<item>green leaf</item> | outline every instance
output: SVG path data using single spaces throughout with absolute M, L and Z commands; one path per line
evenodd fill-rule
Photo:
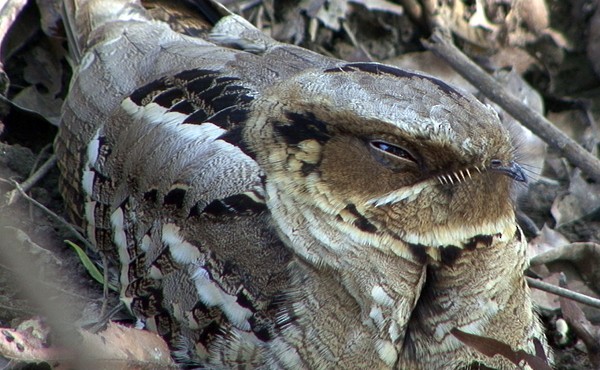
M 66 239 L 65 242 L 74 249 L 78 256 L 80 260 L 92 278 L 98 282 L 103 285 L 105 284 L 104 277 L 103 275 L 83 250 L 83 249 L 74 243 Z M 112 291 L 118 291 L 118 288 L 114 285 L 109 283 L 108 286 Z

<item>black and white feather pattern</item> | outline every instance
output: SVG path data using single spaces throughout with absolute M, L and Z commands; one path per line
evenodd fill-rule
M 207 31 L 192 32 L 197 38 L 173 31 L 167 23 L 152 19 L 135 0 L 70 0 L 65 2 L 72 47 L 80 57 L 63 111 L 62 125 L 55 146 L 61 172 L 61 188 L 74 221 L 83 226 L 92 242 L 120 268 L 121 299 L 147 326 L 167 339 L 178 361 L 207 368 L 438 368 L 451 369 L 476 363 L 505 369 L 513 366 L 501 358 L 489 359 L 457 341 L 449 333 L 454 328 L 499 339 L 519 349 L 533 350 L 532 339 L 543 341 L 522 274 L 526 264 L 524 241 L 515 223 L 509 196 L 514 165 L 508 136 L 491 109 L 435 78 L 374 63 L 349 63 L 324 57 L 298 47 L 279 44 L 214 2 L 199 2 L 207 19 Z M 372 143 L 393 142 L 399 157 L 376 148 Z M 504 174 L 488 165 L 501 162 Z M 177 17 L 158 17 L 176 23 Z
M 104 252 L 114 255 L 123 267 L 120 278 L 123 300 L 138 314 L 147 318 L 147 325 L 175 341 L 177 336 L 187 337 L 193 343 L 225 331 L 231 326 L 265 341 L 271 334 L 272 326 L 264 316 L 275 295 L 283 289 L 281 276 L 290 256 L 270 227 L 264 202 L 263 173 L 254 160 L 240 149 L 239 137 L 228 134 L 245 123 L 250 105 L 258 89 L 271 82 L 264 76 L 257 76 L 256 81 L 241 80 L 236 75 L 245 73 L 225 66 L 239 57 L 237 52 L 217 47 L 205 41 L 176 34 L 165 25 L 147 20 L 108 25 L 101 33 L 106 39 L 99 42 L 84 55 L 64 111 L 61 134 L 56 144 L 57 154 L 63 159 L 63 193 L 78 200 L 71 202 L 75 218 L 86 224 L 89 237 Z M 245 55 L 249 69 L 256 55 Z M 241 251 L 230 246 L 241 243 L 248 247 Z M 196 333 L 190 334 L 190 328 L 197 328 Z

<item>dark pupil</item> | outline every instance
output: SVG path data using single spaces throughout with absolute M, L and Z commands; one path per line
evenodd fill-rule
M 408 153 L 404 150 L 396 146 L 392 145 L 382 142 L 373 142 L 373 145 L 380 150 L 384 151 L 393 155 L 404 158 L 408 158 Z

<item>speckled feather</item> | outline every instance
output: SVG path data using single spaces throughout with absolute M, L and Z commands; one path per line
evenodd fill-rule
M 215 3 L 199 2 L 218 21 L 200 18 L 189 27 L 179 21 L 200 16 L 180 7 L 153 0 L 149 14 L 134 0 L 73 0 L 65 2 L 65 19 L 77 65 L 63 112 L 61 129 L 55 145 L 61 172 L 61 189 L 74 221 L 86 228 L 89 239 L 120 268 L 121 298 L 133 312 L 168 341 L 176 359 L 188 365 L 210 368 L 328 369 L 339 368 L 453 369 L 478 364 L 507 370 L 515 366 L 500 357 L 488 358 L 458 341 L 449 333 L 453 328 L 497 339 L 515 348 L 533 352 L 533 338 L 545 343 L 522 275 L 527 263 L 524 239 L 516 224 L 510 193 L 515 180 L 523 180 L 507 133 L 493 110 L 436 78 L 375 63 L 348 63 L 274 41 Z M 163 13 L 175 6 L 177 16 Z

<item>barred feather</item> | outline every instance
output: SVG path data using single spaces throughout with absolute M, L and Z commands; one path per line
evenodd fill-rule
M 473 98 L 430 76 L 374 63 L 347 63 L 274 41 L 216 3 L 205 1 L 193 9 L 181 2 L 161 6 L 161 0 L 146 1 L 150 14 L 135 1 L 71 0 L 66 7 L 72 47 L 81 54 L 63 111 L 63 122 L 55 146 L 62 175 L 61 188 L 74 220 L 84 226 L 95 245 L 120 267 L 121 298 L 134 313 L 169 342 L 178 361 L 207 368 L 352 368 L 451 369 L 478 364 L 501 369 L 514 368 L 507 359 L 487 357 L 461 343 L 449 333 L 453 328 L 499 340 L 532 353 L 534 338 L 544 342 L 523 277 L 526 261 L 524 239 L 516 224 L 509 190 L 522 177 L 507 134 L 493 111 Z

